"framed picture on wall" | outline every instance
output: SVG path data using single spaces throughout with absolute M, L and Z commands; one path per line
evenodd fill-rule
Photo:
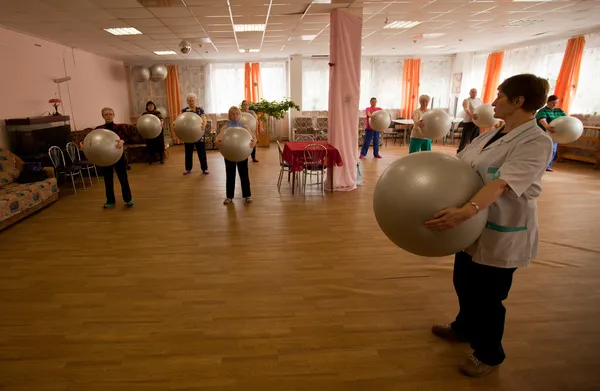
M 461 73 L 456 73 L 453 75 L 452 84 L 452 93 L 456 94 L 460 94 L 461 90 L 462 76 L 464 75 Z

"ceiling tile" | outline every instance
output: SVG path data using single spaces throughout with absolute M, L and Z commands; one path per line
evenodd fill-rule
M 148 27 L 155 27 L 164 26 L 163 22 L 161 20 L 154 18 L 141 19 L 133 18 L 135 19 L 131 19 L 125 18 L 127 19 L 122 19 L 122 21 L 130 25 L 139 29 L 139 28 Z
M 190 10 L 186 7 L 174 7 L 170 8 L 166 7 L 151 7 L 147 9 L 155 16 L 161 18 L 171 18 L 190 17 Z
M 188 16 L 190 17 L 174 18 L 160 18 L 160 19 L 166 26 L 171 28 L 174 29 L 182 28 L 192 26 L 198 26 L 198 22 L 195 17 Z
M 101 8 L 105 9 L 126 8 L 143 8 L 141 4 L 135 0 L 90 0 L 95 4 Z

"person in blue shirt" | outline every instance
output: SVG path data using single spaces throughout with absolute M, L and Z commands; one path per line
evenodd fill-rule
M 190 175 L 193 167 L 193 155 L 194 147 L 195 145 L 203 174 L 208 176 L 208 166 L 206 153 L 205 138 L 203 135 L 199 140 L 193 143 L 184 143 L 185 151 L 185 171 L 183 175 Z M 183 109 L 181 113 L 188 112 L 194 112 L 202 118 L 203 122 L 203 130 L 206 126 L 206 116 L 204 111 L 201 107 L 197 107 L 197 96 L 193 93 L 189 93 L 187 99 L 188 107 Z
M 248 171 L 248 157 L 244 160 L 239 162 L 235 162 L 225 159 L 226 175 L 226 198 L 223 203 L 224 205 L 228 205 L 233 202 L 235 187 L 236 169 L 239 174 L 242 190 L 242 196 L 247 204 L 252 203 L 251 195 L 250 182 Z M 256 146 L 257 142 L 256 136 L 249 130 L 249 128 L 240 122 L 241 116 L 241 112 L 239 108 L 233 105 L 229 110 L 228 114 L 229 120 L 221 129 L 216 139 L 216 143 L 220 148 L 223 135 L 226 128 L 235 127 L 240 127 L 246 129 L 250 134 L 252 138 L 251 145 L 252 149 Z

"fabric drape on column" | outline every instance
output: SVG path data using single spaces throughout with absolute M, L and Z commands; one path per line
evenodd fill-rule
M 181 111 L 181 102 L 180 93 L 179 76 L 178 69 L 176 65 L 168 65 L 167 68 L 168 72 L 167 77 L 165 81 L 166 89 L 168 111 L 169 111 L 171 117 L 171 121 L 174 121 Z M 173 127 L 171 127 L 171 136 L 175 144 L 181 144 L 181 141 L 177 138 L 175 133 Z
M 350 191 L 356 189 L 358 148 L 358 113 L 360 95 L 362 32 L 362 10 L 358 8 L 359 12 L 336 9 L 331 14 L 330 37 L 329 101 L 328 126 L 328 142 L 338 149 L 343 161 L 343 166 L 337 167 L 333 170 L 333 185 L 335 191 Z M 326 183 L 329 187 L 331 172 L 328 168 Z
M 408 59 L 404 61 L 403 70 L 402 97 L 400 115 L 403 118 L 411 118 L 413 113 L 417 106 L 417 102 L 419 94 L 421 59 Z
M 261 98 L 261 91 L 260 68 L 260 63 L 245 63 L 245 73 L 244 92 L 245 99 L 249 102 L 259 102 Z
M 571 102 L 575 98 L 585 43 L 585 38 L 582 36 L 569 39 L 563 58 L 554 93 L 559 99 L 558 107 L 562 108 L 568 114 Z
M 504 55 L 504 51 L 490 53 L 487 60 L 483 86 L 482 101 L 484 103 L 490 104 L 494 101 L 497 94 L 497 89 L 500 83 L 500 76 Z

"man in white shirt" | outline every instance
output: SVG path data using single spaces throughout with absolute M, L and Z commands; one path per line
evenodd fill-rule
M 473 121 L 473 112 L 475 108 L 482 104 L 481 100 L 477 96 L 477 89 L 472 88 L 469 93 L 469 98 L 466 98 L 463 102 L 464 115 L 463 122 L 463 129 L 458 150 L 457 152 L 461 152 L 470 142 L 480 134 L 480 131 Z

